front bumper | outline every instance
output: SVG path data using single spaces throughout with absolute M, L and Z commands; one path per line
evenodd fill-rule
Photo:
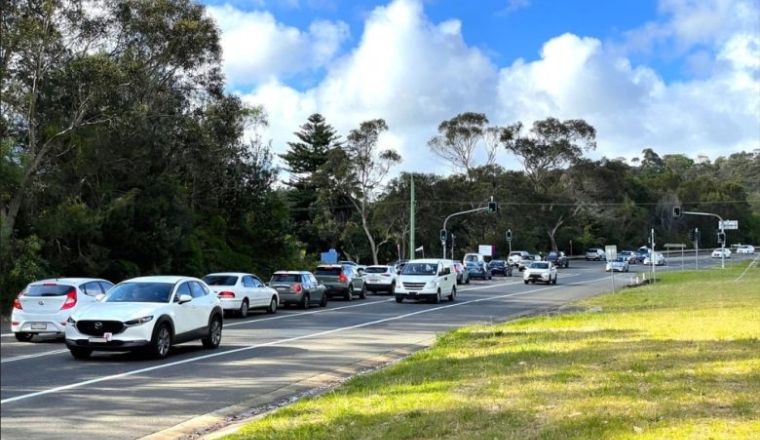
M 59 312 L 51 314 L 32 313 L 21 310 L 13 310 L 11 317 L 11 331 L 15 333 L 23 332 L 34 333 L 64 333 L 66 329 L 66 321 L 70 315 L 70 311 Z M 18 323 L 15 325 L 12 323 Z
M 540 274 L 525 274 L 523 278 L 524 278 L 525 281 L 529 281 L 538 282 L 536 281 L 545 282 L 549 282 L 551 278 L 550 276 L 543 276 Z
M 111 335 L 109 341 L 104 341 L 104 336 L 100 336 L 90 335 L 80 332 L 75 325 L 68 325 L 65 334 L 67 347 L 72 348 L 84 348 L 101 351 L 124 351 L 135 350 L 144 347 L 149 344 L 151 339 L 155 320 L 143 324 L 129 327 L 125 327 L 122 331 Z
M 92 342 L 88 339 L 70 339 L 66 338 L 66 344 L 68 348 L 78 348 L 89 349 L 99 351 L 126 351 L 139 350 L 147 347 L 151 342 L 147 340 L 131 340 L 127 341 L 119 340 L 112 340 L 108 342 Z
M 382 290 L 389 290 L 392 284 L 391 282 L 385 283 L 379 282 L 377 283 L 365 283 L 366 288 L 371 291 Z
M 412 291 L 406 290 L 408 291 L 396 291 L 394 295 L 396 298 L 411 299 L 419 300 L 420 299 L 426 299 L 424 300 L 436 298 L 438 294 L 437 290 L 435 291 L 424 291 L 426 290 L 418 291 Z

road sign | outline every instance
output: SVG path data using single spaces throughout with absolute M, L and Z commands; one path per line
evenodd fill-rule
M 718 229 L 729 230 L 738 230 L 738 220 L 725 220 L 721 222 L 719 220 Z
M 492 257 L 494 252 L 493 253 L 494 247 L 491 245 L 479 245 L 478 248 L 478 253 L 485 256 L 489 256 Z
M 606 246 L 605 247 L 605 252 L 607 261 L 612 261 L 616 259 L 617 257 L 617 246 L 615 245 L 608 245 Z

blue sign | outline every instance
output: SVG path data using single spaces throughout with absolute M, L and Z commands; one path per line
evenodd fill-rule
M 336 264 L 338 260 L 338 254 L 336 250 L 331 248 L 329 251 L 320 253 L 320 262 L 326 264 Z

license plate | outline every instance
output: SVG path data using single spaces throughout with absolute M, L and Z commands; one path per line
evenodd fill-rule
M 91 337 L 89 338 L 89 342 L 94 343 L 103 343 L 110 342 L 112 339 L 112 333 L 106 332 L 103 336 L 102 338 L 95 337 Z
M 32 323 L 31 325 L 31 329 L 34 330 L 46 330 L 47 326 L 47 324 L 45 323 Z
M 372 282 L 378 282 L 381 280 L 378 278 L 369 278 L 369 281 Z

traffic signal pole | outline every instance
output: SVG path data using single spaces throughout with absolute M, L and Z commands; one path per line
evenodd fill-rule
M 720 215 L 712 213 L 688 211 L 684 211 L 680 214 L 684 215 L 705 216 L 717 218 L 719 220 L 720 232 L 720 236 L 722 237 L 721 244 L 721 267 L 725 269 L 725 238 L 724 221 Z
M 441 231 L 441 239 L 443 251 L 443 259 L 446 259 L 446 252 L 447 224 L 450 219 L 457 216 L 478 212 L 484 211 L 488 211 L 495 212 L 495 202 L 493 202 L 493 196 L 491 200 L 487 206 L 464 211 L 458 212 L 451 214 L 445 218 Z

